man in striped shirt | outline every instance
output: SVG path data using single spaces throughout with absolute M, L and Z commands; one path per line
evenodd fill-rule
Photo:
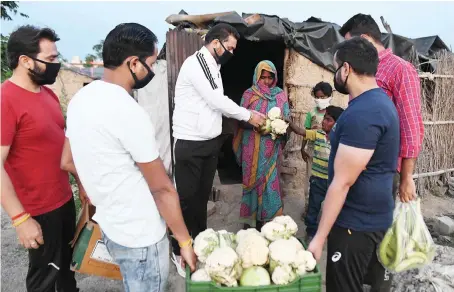
M 328 136 L 331 130 L 342 113 L 344 109 L 334 106 L 328 106 L 322 122 L 322 129 L 312 130 L 301 129 L 290 121 L 290 129 L 299 135 L 302 135 L 306 140 L 314 142 L 314 153 L 312 165 L 312 174 L 310 178 L 310 182 L 308 210 L 305 220 L 307 237 L 309 242 L 316 232 L 318 227 L 318 217 L 321 208 L 321 204 L 324 200 L 328 187 L 328 164 L 331 148 Z
M 232 56 L 240 36 L 236 29 L 230 25 L 221 23 L 212 27 L 205 37 L 205 46 L 184 61 L 179 73 L 175 88 L 175 106 L 173 114 L 173 127 L 175 167 L 175 181 L 185 222 L 193 238 L 207 228 L 207 205 L 217 167 L 218 155 L 223 142 L 220 136 L 222 129 L 222 116 L 249 123 L 256 128 L 265 122 L 265 115 L 241 107 L 224 94 L 220 69 Z M 178 244 L 174 239 L 172 259 L 176 266 L 179 274 L 184 277 L 185 273 L 181 266 Z

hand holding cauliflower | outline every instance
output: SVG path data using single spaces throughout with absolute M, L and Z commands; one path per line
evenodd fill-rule
M 279 107 L 274 107 L 269 110 L 269 111 L 267 115 L 266 123 L 264 125 L 259 128 L 259 132 L 263 135 L 271 134 L 273 140 L 274 140 L 280 135 L 284 135 L 286 132 L 288 127 L 288 123 L 285 122 L 282 118 L 282 116 L 281 111 Z

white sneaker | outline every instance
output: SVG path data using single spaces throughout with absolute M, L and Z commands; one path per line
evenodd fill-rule
M 181 264 L 182 264 L 182 260 L 183 260 L 181 256 L 178 256 L 176 255 L 172 252 L 171 260 L 174 264 L 176 267 L 178 273 L 181 277 L 185 278 L 186 274 L 186 272 L 184 268 L 183 268 Z

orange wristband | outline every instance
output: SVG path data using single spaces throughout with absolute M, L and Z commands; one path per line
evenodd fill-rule
M 26 215 L 17 220 L 12 223 L 13 227 L 17 227 L 28 220 L 31 216 L 31 215 L 27 213 Z
M 27 213 L 24 211 L 15 216 L 10 219 L 13 221 L 14 221 L 25 215 Z

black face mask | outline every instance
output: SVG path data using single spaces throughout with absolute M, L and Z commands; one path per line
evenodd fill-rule
M 155 75 L 154 73 L 145 62 L 139 59 L 139 62 L 146 68 L 148 72 L 146 76 L 143 79 L 139 80 L 134 72 L 129 68 L 135 82 L 135 84 L 133 87 L 133 89 L 140 89 L 144 87 L 152 80 Z M 130 62 L 128 62 L 128 67 L 130 64 Z
M 221 65 L 223 65 L 227 63 L 233 56 L 233 53 L 232 53 L 226 49 L 222 43 L 221 41 L 220 43 L 221 45 L 224 50 L 224 52 L 220 57 L 217 53 L 215 49 L 214 51 L 215 55 L 216 55 L 217 63 Z
M 47 62 L 31 57 L 29 57 L 35 61 L 42 63 L 46 65 L 46 69 L 44 71 L 40 70 L 38 66 L 37 67 L 35 63 L 35 69 L 28 69 L 29 71 L 29 75 L 31 79 L 35 84 L 40 85 L 50 85 L 54 83 L 61 67 L 61 63 L 53 63 Z
M 347 88 L 347 84 L 348 76 L 346 78 L 344 82 L 342 82 L 341 77 L 341 75 L 338 79 L 338 72 L 342 67 L 341 65 L 336 71 L 334 75 L 333 83 L 336 90 L 337 91 L 342 94 L 346 94 L 345 95 L 349 94 L 349 92 Z

